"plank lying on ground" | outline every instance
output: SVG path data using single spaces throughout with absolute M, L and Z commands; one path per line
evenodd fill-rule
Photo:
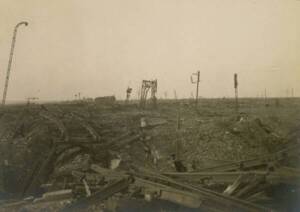
M 239 176 L 257 176 L 264 177 L 266 182 L 273 184 L 277 184 L 282 183 L 292 185 L 300 185 L 300 173 L 291 171 L 287 172 L 277 169 L 274 171 L 246 171 L 224 172 L 166 172 L 161 174 L 171 177 L 189 180 L 190 181 L 202 182 L 203 183 L 205 182 L 225 184 L 230 184 L 234 182 Z M 246 181 L 246 179 L 243 180 Z
M 80 125 L 87 130 L 92 137 L 94 141 L 99 141 L 100 139 L 100 137 L 96 130 L 85 120 L 77 115 L 73 113 L 71 113 L 71 117 L 79 122 Z
M 153 198 L 165 200 L 188 207 L 193 208 L 199 208 L 202 202 L 198 195 L 194 193 L 177 189 L 172 188 L 172 187 L 157 183 L 137 177 L 135 177 L 135 181 L 134 185 L 138 187 L 144 187 L 143 191 L 144 195 L 152 195 L 154 196 L 150 198 Z M 155 192 L 155 197 L 154 195 Z
M 52 149 L 47 156 L 41 165 L 39 166 L 31 173 L 29 178 L 24 185 L 25 185 L 22 195 L 25 196 L 30 195 L 36 192 L 42 184 L 46 182 L 52 170 L 52 166 L 54 161 L 54 159 L 56 156 L 56 150 L 57 149 L 53 148 Z
M 33 196 L 32 198 L 29 198 L 21 200 L 12 200 L 6 201 L 2 203 L 0 203 L 0 209 L 3 209 L 5 211 L 13 211 L 19 209 L 19 208 L 28 204 L 31 204 L 33 200 Z
M 100 202 L 106 199 L 114 194 L 124 190 L 133 182 L 133 179 L 129 177 L 130 178 L 124 178 L 117 181 L 116 182 L 105 187 L 101 190 L 88 197 L 79 200 L 66 206 L 66 207 L 61 210 L 61 212 L 83 211 L 87 208 L 92 205 Z
M 204 207 L 209 208 L 214 211 L 267 211 L 271 211 L 269 209 L 238 199 L 221 194 L 210 190 L 187 184 L 176 181 L 171 178 L 148 171 L 146 172 L 136 172 L 131 174 L 137 177 L 169 186 L 173 188 L 194 193 L 198 195 L 201 200 Z
M 174 178 L 187 179 L 185 180 L 200 182 L 205 182 L 225 184 L 230 184 L 234 182 L 239 176 L 250 176 L 248 175 L 257 176 L 265 176 L 269 173 L 266 171 L 248 171 L 250 172 L 244 171 L 238 171 L 234 172 L 166 172 L 161 174 Z
M 241 186 L 242 182 L 245 177 L 243 176 L 239 176 L 233 183 L 228 186 L 227 187 L 223 192 L 224 193 L 222 194 L 231 195 Z
M 66 128 L 64 124 L 61 120 L 54 116 L 50 113 L 46 111 L 41 111 L 39 114 L 41 117 L 55 124 L 61 133 L 61 135 L 64 139 L 65 141 L 69 141 L 69 136 Z
M 59 201 L 63 200 L 70 199 L 73 197 L 73 194 L 71 189 L 65 189 L 67 190 L 63 190 L 48 192 L 44 193 L 42 197 L 34 200 L 34 203 L 42 202 L 55 201 Z
M 110 150 L 112 150 L 119 149 L 123 147 L 139 140 L 140 140 L 141 136 L 138 134 L 139 135 L 134 135 L 128 138 L 124 138 L 121 140 L 115 142 L 111 142 L 107 143 L 102 147 L 104 148 L 110 148 Z
M 266 211 L 266 209 L 256 205 L 240 200 L 236 199 L 232 197 L 228 197 L 224 195 L 201 188 L 189 185 L 176 181 L 171 178 L 151 172 L 133 172 L 128 174 L 133 176 L 135 180 L 134 185 L 138 187 L 143 187 L 150 188 L 153 190 L 157 190 L 164 191 L 162 198 L 163 199 L 175 202 L 186 206 L 189 205 L 195 207 L 201 203 L 207 209 L 215 211 L 260 211 Z M 100 167 L 94 164 L 90 168 L 103 176 L 107 176 L 113 178 L 120 178 L 125 173 L 121 173 Z M 188 197 L 184 198 L 188 193 Z
M 101 176 L 105 177 L 109 179 L 118 179 L 128 177 L 130 176 L 124 172 L 111 170 L 109 169 L 104 168 L 99 166 L 95 164 L 92 164 L 90 168 L 94 171 L 101 175 Z

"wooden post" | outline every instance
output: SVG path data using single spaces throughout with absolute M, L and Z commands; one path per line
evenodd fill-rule
M 193 84 L 197 84 L 196 91 L 196 98 L 195 103 L 196 101 L 196 107 L 198 104 L 198 97 L 199 91 L 198 93 L 199 89 L 200 75 L 200 71 L 197 71 L 197 73 L 193 73 L 191 77 L 191 83 Z M 197 77 L 197 81 L 193 81 L 193 75 L 196 75 Z
M 181 144 L 180 145 L 181 140 L 180 142 L 181 137 L 180 133 L 181 123 L 180 110 L 180 106 L 178 106 L 177 117 L 177 125 L 176 129 L 177 133 L 176 146 L 176 160 L 180 160 L 180 152 Z
M 264 96 L 265 106 L 267 106 L 267 89 L 265 88 L 264 92 Z
M 199 89 L 200 75 L 200 71 L 198 71 L 197 74 L 197 84 L 196 97 L 196 106 L 198 103 L 198 95 L 199 91 L 198 93 Z
M 175 89 L 174 91 L 174 97 L 176 101 L 177 99 L 177 93 Z
M 235 95 L 235 105 L 236 111 L 237 113 L 239 109 L 238 96 L 238 76 L 235 72 L 234 77 L 234 81 Z

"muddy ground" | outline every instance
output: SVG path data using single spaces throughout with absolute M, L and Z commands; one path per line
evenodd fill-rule
M 1 202 L 5 203 L 11 200 L 19 200 L 27 197 L 38 198 L 46 192 L 72 188 L 73 199 L 79 198 L 85 193 L 83 186 L 74 187 L 78 179 L 74 175 L 74 171 L 80 173 L 89 173 L 87 180 L 92 192 L 102 185 L 90 169 L 91 163 L 107 169 L 120 170 L 134 170 L 139 167 L 159 173 L 180 171 L 173 162 L 178 160 L 186 172 L 198 172 L 208 167 L 255 158 L 279 151 L 291 143 L 296 143 L 300 138 L 300 99 L 292 99 L 262 99 L 241 99 L 238 112 L 232 99 L 201 99 L 197 107 L 191 100 L 159 100 L 156 109 L 149 106 L 142 111 L 134 101 L 128 104 L 121 102 L 111 105 L 98 105 L 94 103 L 78 102 L 55 103 L 40 105 L 12 105 L 0 109 L 0 153 L 1 171 L 0 188 Z M 42 203 L 31 203 L 15 208 L 6 209 L 6 211 L 20 210 L 27 211 L 58 211 L 72 200 L 64 202 L 58 201 Z M 299 194 L 295 194 L 289 201 L 285 199 L 279 204 L 274 198 L 269 205 L 274 208 L 284 211 L 297 209 L 296 200 Z M 153 210 L 185 211 L 189 208 L 168 205 L 171 203 L 158 204 L 153 200 Z M 288 162 L 289 167 L 298 168 L 297 159 Z M 128 195 L 117 195 L 118 203 L 128 199 Z M 119 207 L 118 211 L 126 211 L 126 207 L 140 208 L 139 203 L 134 206 L 130 206 Z M 101 210 L 107 210 L 112 207 L 104 206 L 107 202 L 100 205 Z M 292 187 L 297 192 L 299 187 Z

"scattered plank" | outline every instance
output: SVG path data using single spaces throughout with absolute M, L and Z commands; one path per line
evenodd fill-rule
M 86 209 L 90 206 L 98 203 L 108 198 L 116 193 L 120 192 L 128 188 L 129 185 L 133 182 L 133 178 L 127 177 L 129 178 L 123 178 L 111 184 L 106 186 L 102 189 L 92 195 L 88 197 L 83 198 L 63 208 L 61 211 L 62 212 L 84 211 Z

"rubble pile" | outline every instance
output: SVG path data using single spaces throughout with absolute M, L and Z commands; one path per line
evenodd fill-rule
M 182 205 L 182 207 L 218 211 L 265 211 L 276 207 L 273 194 L 285 191 L 287 195 L 291 195 L 291 191 L 298 191 L 300 172 L 295 166 L 291 166 L 289 162 L 299 157 L 299 144 L 295 142 L 287 142 L 283 135 L 276 130 L 276 123 L 270 124 L 258 117 L 245 115 L 222 117 L 199 116 L 183 110 L 167 111 L 163 108 L 155 111 L 140 111 L 133 107 L 127 106 L 116 111 L 115 107 L 99 109 L 90 105 L 73 106 L 69 105 L 49 105 L 24 108 L 12 108 L 2 112 L 0 120 L 1 169 L 0 191 L 1 195 L 1 211 L 119 211 L 123 203 L 131 200 L 149 202 L 160 200 Z
M 241 117 L 237 120 L 230 117 L 212 122 L 210 121 L 204 126 L 200 123 L 198 128 L 191 129 L 183 134 L 186 139 L 185 140 L 186 148 L 192 150 L 199 156 L 198 160 L 212 158 L 219 160 L 230 161 L 247 159 L 255 157 L 275 151 L 277 146 L 283 144 L 285 141 L 282 136 L 277 134 L 274 129 L 271 128 L 260 119 L 256 117 Z M 188 151 L 190 156 L 195 159 L 194 155 L 190 155 L 190 151 Z M 194 132 L 198 130 L 198 134 Z M 197 146 L 197 150 L 195 150 L 195 146 Z

